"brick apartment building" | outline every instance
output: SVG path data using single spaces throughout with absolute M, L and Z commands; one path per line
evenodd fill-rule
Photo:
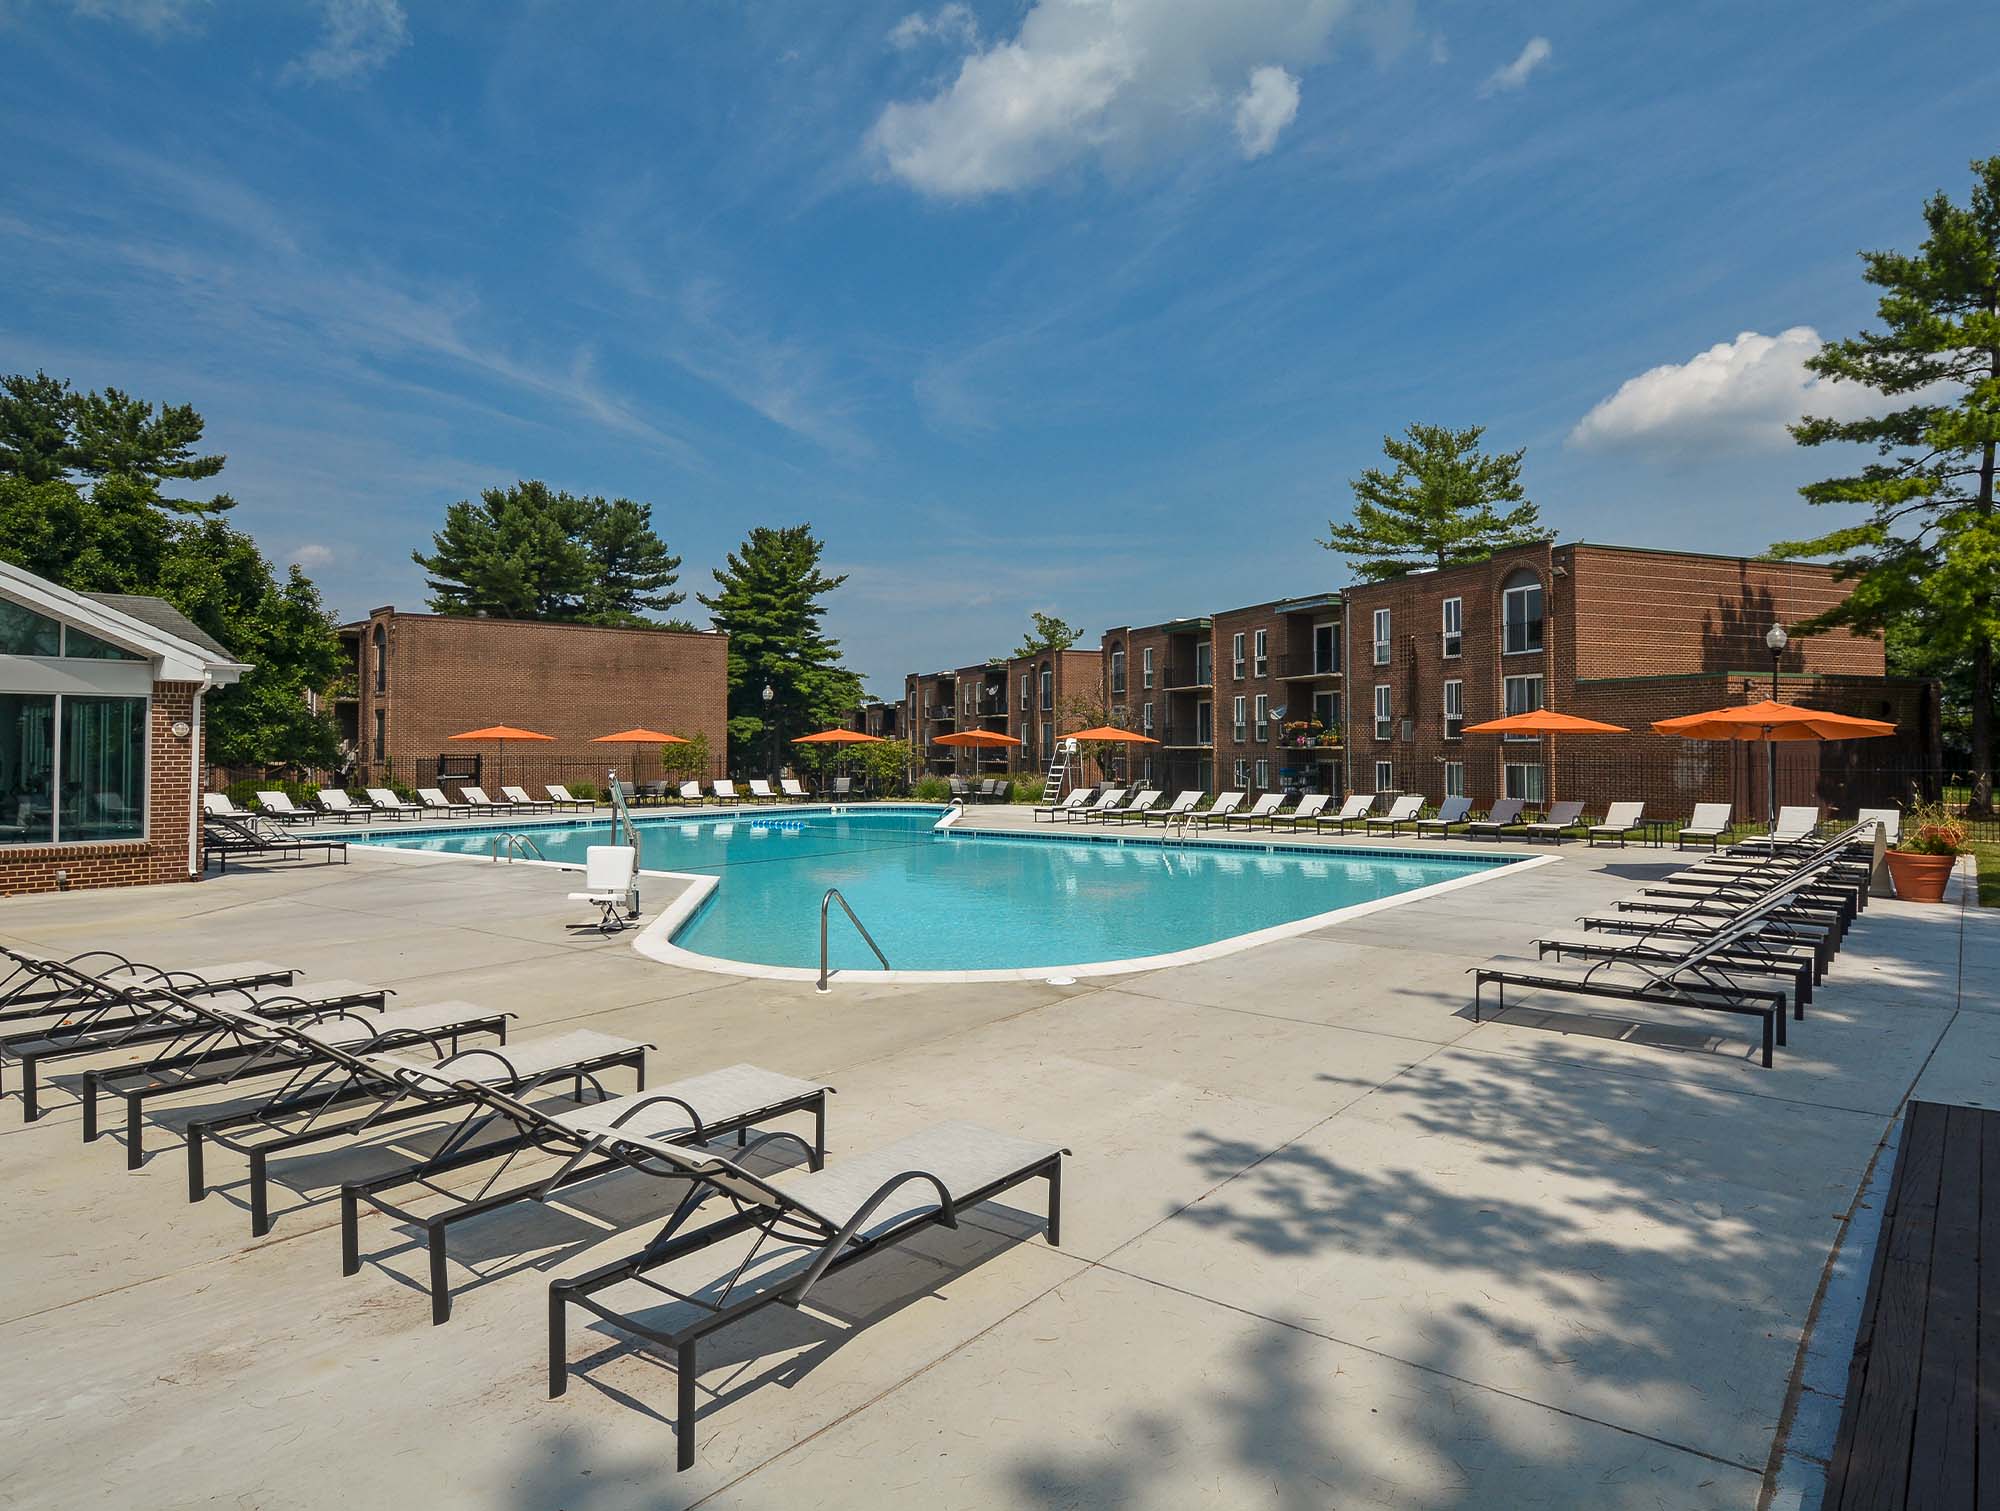
M 1619 796 L 1645 800 L 1659 812 L 1680 812 L 1696 800 L 1734 801 L 1752 812 L 1763 807 L 1762 747 L 1661 740 L 1648 727 L 1655 720 L 1770 695 L 1772 658 L 1763 638 L 1773 623 L 1792 626 L 1842 602 L 1847 590 L 1824 566 L 1579 543 L 1532 545 L 1500 552 L 1484 563 L 1345 590 L 1351 683 L 1344 736 L 1352 790 L 1469 796 L 1479 807 L 1502 795 L 1539 801 L 1551 791 L 1600 802 Z M 1858 746 L 1802 744 L 1782 750 L 1781 792 L 1810 790 L 1812 772 L 1829 765 L 1918 766 L 1939 756 L 1935 686 L 1923 681 L 1886 678 L 1880 641 L 1840 631 L 1790 641 L 1779 667 L 1780 699 L 1897 722 L 1899 735 Z M 1627 736 L 1574 736 L 1556 741 L 1553 771 L 1548 739 L 1463 734 L 1467 724 L 1544 707 L 1627 727 Z
M 78 888 L 194 880 L 203 873 L 200 789 L 206 692 L 233 684 L 249 669 L 162 599 L 75 592 L 0 562 L 0 895 Z
M 688 737 L 706 736 L 715 774 L 726 774 L 727 636 L 649 627 L 607 627 L 400 612 L 385 606 L 339 631 L 353 661 L 356 692 L 336 700 L 336 715 L 356 754 L 354 785 L 433 785 L 443 771 L 446 780 L 497 782 L 493 747 L 453 743 L 451 734 L 496 724 L 511 724 L 555 737 L 551 742 L 510 743 L 505 752 L 505 781 L 585 780 L 600 783 L 613 766 L 629 781 L 656 780 L 662 776 L 658 747 L 633 747 L 592 744 L 593 737 L 641 725 Z
M 915 747 L 921 774 L 981 778 L 1016 772 L 1037 772 L 1047 768 L 1056 740 L 1066 733 L 1066 713 L 1076 706 L 1095 703 L 1102 691 L 1098 651 L 1069 649 L 1030 657 L 1000 658 L 948 671 L 907 675 L 901 721 Z M 937 745 L 938 736 L 977 729 L 1008 735 L 1021 743 L 1014 747 L 969 748 Z
M 856 706 L 844 726 L 855 732 L 867 734 L 875 738 L 892 740 L 900 737 L 903 709 L 903 704 L 883 701 L 879 699 L 868 699 Z

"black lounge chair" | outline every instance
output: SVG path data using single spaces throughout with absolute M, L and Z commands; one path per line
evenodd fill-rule
M 302 859 L 308 851 L 323 852 L 326 863 L 331 864 L 336 855 L 344 865 L 348 859 L 348 846 L 345 840 L 306 838 L 278 828 L 267 820 L 249 821 L 208 816 L 203 819 L 204 856 L 216 860 L 218 872 L 225 872 L 229 857 L 269 860 Z
M 702 1339 L 773 1304 L 801 1305 L 822 1277 L 938 1225 L 956 1229 L 960 1213 L 1035 1179 L 1048 1181 L 1047 1239 L 1059 1246 L 1061 1162 L 1067 1150 L 960 1123 L 946 1123 L 829 1168 L 765 1176 L 719 1154 L 662 1143 L 649 1146 L 661 1168 L 691 1183 L 688 1192 L 653 1239 L 629 1257 L 550 1284 L 550 1397 L 561 1397 L 567 1386 L 566 1325 L 568 1308 L 575 1305 L 622 1329 L 673 1350 L 677 1381 L 677 1468 L 693 1465 L 698 1351 Z M 668 1292 L 707 1314 L 677 1329 L 648 1325 L 598 1299 L 602 1291 L 635 1280 L 656 1296 L 663 1290 L 647 1273 L 733 1236 L 757 1234 L 751 1253 L 708 1296 Z M 681 1231 L 701 1206 L 718 1197 L 730 1212 L 690 1231 Z M 753 1142 L 745 1154 L 782 1139 L 802 1144 L 796 1135 L 775 1131 Z
M 1427 833 L 1434 833 L 1440 838 L 1449 838 L 1452 827 L 1467 823 L 1471 806 L 1470 798 L 1462 796 L 1445 797 L 1434 817 L 1418 818 L 1414 826 L 1416 834 L 1421 837 Z
M 109 1014 L 115 1005 L 103 996 L 107 986 L 122 989 L 143 1004 L 162 999 L 171 989 L 196 994 L 293 983 L 299 973 L 258 960 L 188 968 L 167 968 L 133 960 L 110 950 L 93 950 L 63 959 L 39 956 L 0 944 L 0 962 L 11 967 L 0 981 L 0 1025 L 18 1025 L 41 1019 L 65 1020 L 77 1013 Z
M 1559 843 L 1567 836 L 1584 830 L 1586 826 L 1583 821 L 1584 804 L 1579 801 L 1563 801 L 1553 804 L 1542 819 L 1523 826 L 1522 833 L 1529 840 L 1547 839 L 1553 843 Z
M 1510 833 L 1522 833 L 1521 817 L 1525 804 L 1522 799 L 1506 798 L 1495 802 L 1484 819 L 1468 821 L 1466 825 L 1468 837 L 1503 838 Z
M 464 1089 L 490 1115 L 466 1122 L 449 1141 L 420 1163 L 343 1184 L 341 1195 L 343 1274 L 360 1270 L 359 1210 L 361 1201 L 424 1226 L 428 1248 L 433 1325 L 443 1324 L 451 1315 L 451 1291 L 446 1274 L 448 1229 L 453 1225 L 523 1200 L 545 1201 L 559 1190 L 619 1169 L 673 1175 L 675 1169 L 660 1169 L 654 1143 L 706 1144 L 733 1132 L 744 1146 L 748 1128 L 799 1112 L 813 1114 L 812 1167 L 824 1164 L 827 1086 L 741 1063 L 662 1087 L 553 1110 L 529 1104 L 521 1095 L 469 1082 Z M 482 1183 L 475 1198 L 441 1211 L 405 1213 L 383 1196 L 408 1185 L 435 1195 L 442 1175 L 497 1159 L 506 1162 Z M 493 1186 L 522 1152 L 530 1150 L 561 1157 L 561 1164 L 538 1179 L 495 1192 Z M 513 1130 L 500 1138 L 485 1136 L 502 1124 Z
M 605 1095 L 599 1075 L 620 1065 L 631 1069 L 643 1090 L 645 1052 L 655 1046 L 592 1030 L 573 1030 L 499 1046 L 479 1046 L 432 1060 L 406 1052 L 358 1055 L 337 1044 L 318 1043 L 322 1061 L 299 1071 L 263 1104 L 189 1122 L 185 1128 L 190 1203 L 206 1197 L 206 1149 L 215 1144 L 245 1155 L 249 1165 L 251 1227 L 254 1237 L 269 1232 L 268 1170 L 271 1159 L 335 1139 L 365 1135 L 411 1119 L 470 1110 L 469 1117 L 484 1118 L 483 1105 L 467 1093 L 469 1082 L 518 1092 L 561 1081 L 572 1081 L 580 1101 L 586 1084 Z

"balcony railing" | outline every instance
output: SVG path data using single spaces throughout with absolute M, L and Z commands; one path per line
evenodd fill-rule
M 1162 684 L 1167 689 L 1212 686 L 1212 669 L 1201 667 L 1193 663 L 1169 663 L 1164 670 Z
M 1339 666 L 1322 664 L 1311 652 L 1289 652 L 1278 656 L 1278 674 L 1280 678 L 1330 677 L 1341 675 Z
M 952 705 L 926 705 L 924 709 L 924 717 L 929 720 L 940 721 L 950 721 L 955 719 L 956 711 Z
M 1175 747 L 1205 747 L 1214 744 L 1212 729 L 1205 729 L 1193 724 L 1170 724 L 1155 727 L 1153 733 L 1163 746 Z

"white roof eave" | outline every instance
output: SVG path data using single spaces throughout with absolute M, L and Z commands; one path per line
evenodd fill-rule
M 250 665 L 219 657 L 205 648 L 88 597 L 44 580 L 10 563 L 0 562 L 0 594 L 52 617 L 70 622 L 117 646 L 145 656 L 156 662 L 155 680 L 185 682 L 209 680 L 212 686 L 230 686 L 252 669 Z

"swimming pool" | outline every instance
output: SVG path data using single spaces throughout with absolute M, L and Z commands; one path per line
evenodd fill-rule
M 1525 864 L 1510 857 L 1271 844 L 1256 836 L 1188 844 L 1128 831 L 1064 829 L 1024 834 L 933 827 L 945 809 L 907 806 L 640 817 L 644 869 L 717 878 L 649 930 L 662 958 L 691 955 L 768 967 L 818 969 L 818 909 L 827 888 L 839 888 L 899 972 L 1036 972 L 1178 955 L 1363 905 Z M 374 834 L 365 844 L 486 857 L 498 830 L 463 828 L 415 834 Z M 536 826 L 532 837 L 547 859 L 581 865 L 587 845 L 608 840 L 607 823 Z M 836 908 L 831 933 L 831 961 L 841 969 L 878 971 L 879 965 Z

